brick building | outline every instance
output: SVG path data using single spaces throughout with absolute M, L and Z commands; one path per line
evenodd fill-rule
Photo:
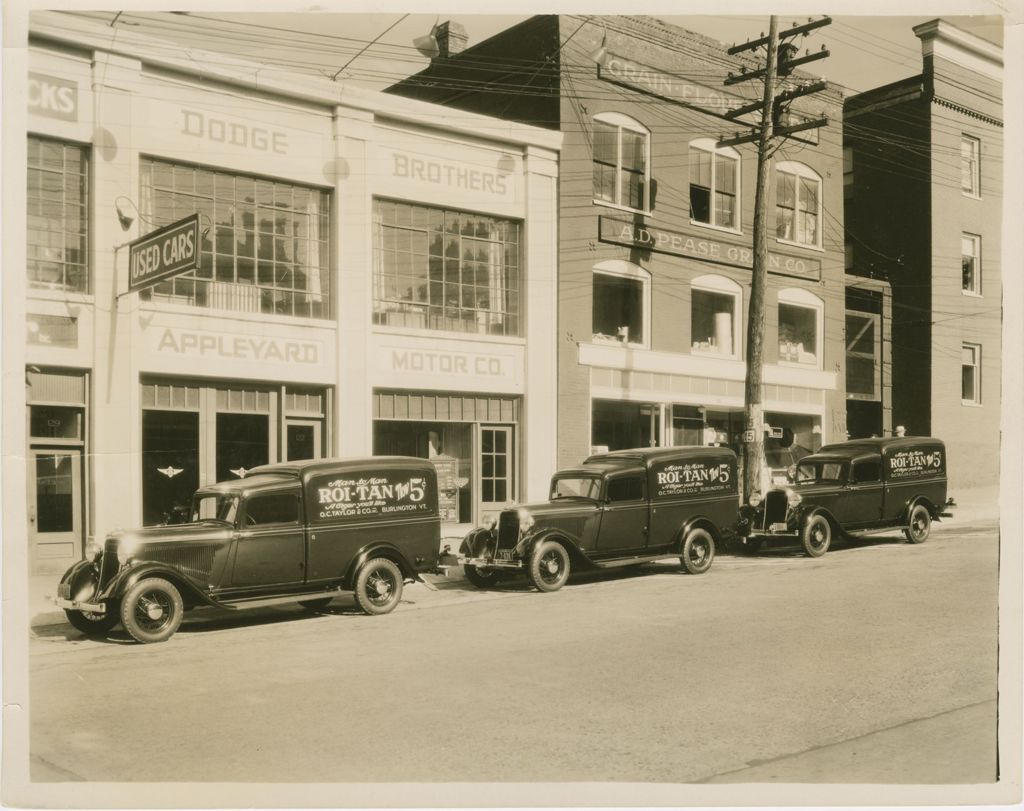
M 729 55 L 719 42 L 648 17 L 545 16 L 537 16 L 469 48 L 460 25 L 448 22 L 438 30 L 440 53 L 427 69 L 391 87 L 389 92 L 558 130 L 565 136 L 560 157 L 558 311 L 558 462 L 575 464 L 595 448 L 736 442 L 742 429 L 747 317 L 751 275 L 756 146 L 718 147 L 720 138 L 743 128 L 722 115 L 757 98 L 759 82 L 725 86 L 727 74 L 755 64 Z M 764 387 L 770 465 L 787 466 L 786 446 L 815 449 L 824 442 L 846 439 L 841 103 L 839 92 L 831 88 L 794 102 L 793 116 L 828 115 L 829 126 L 789 139 L 775 155 L 774 195 L 769 202 L 770 253 Z
M 947 441 L 951 486 L 989 485 L 997 482 L 1000 434 L 1002 137 L 1002 53 L 999 47 L 940 19 L 913 28 L 922 45 L 923 69 L 919 75 L 848 98 L 845 104 L 846 216 L 851 293 L 864 290 L 874 278 L 891 286 L 893 316 L 891 342 L 892 426 L 903 425 L 910 435 L 935 435 Z M 871 427 L 870 414 L 851 405 L 850 423 L 864 432 Z

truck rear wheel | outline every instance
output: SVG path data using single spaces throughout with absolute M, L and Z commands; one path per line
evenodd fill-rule
M 929 536 L 930 532 L 931 516 L 927 508 L 921 504 L 917 504 L 911 509 L 908 521 L 908 526 L 903 530 L 906 537 L 909 542 L 915 544 L 923 543 Z
M 535 546 L 531 555 L 529 569 L 529 575 L 532 583 L 539 590 L 545 592 L 551 592 L 559 590 L 564 584 L 568 578 L 570 570 L 570 561 L 568 553 L 563 545 L 555 541 L 544 541 Z
M 355 598 L 360 608 L 366 613 L 372 615 L 382 615 L 391 612 L 400 601 L 403 589 L 404 578 L 398 566 L 392 561 L 386 558 L 374 558 L 363 565 L 358 574 L 355 586 Z
M 714 541 L 710 533 L 704 529 L 696 528 L 689 531 L 685 538 L 680 559 L 683 567 L 690 574 L 702 574 L 709 569 L 713 561 L 715 552 Z
M 815 515 L 810 518 L 805 525 L 801 536 L 803 547 L 807 554 L 812 557 L 820 557 L 828 551 L 831 541 L 832 529 L 828 519 L 821 515 Z

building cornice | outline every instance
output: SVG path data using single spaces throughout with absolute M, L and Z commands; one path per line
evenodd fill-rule
M 930 100 L 933 104 L 947 108 L 966 116 L 973 118 L 998 127 L 1003 127 L 1003 121 L 963 106 L 951 101 L 934 95 Z

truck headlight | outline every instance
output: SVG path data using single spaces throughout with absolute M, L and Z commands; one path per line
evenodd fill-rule
M 519 527 L 521 532 L 526 532 L 534 525 L 535 521 L 534 517 L 526 510 L 520 509 L 517 514 L 519 521 Z
M 802 502 L 802 496 L 795 491 L 790 489 L 786 491 L 787 497 L 787 502 L 789 507 L 794 507 L 798 505 Z
M 497 525 L 497 517 L 492 515 L 491 517 L 484 521 L 483 527 L 489 532 L 493 532 Z
M 119 565 L 124 566 L 131 562 L 136 551 L 136 545 L 134 541 L 127 539 L 123 539 L 118 543 L 117 550 L 117 556 Z
M 762 503 L 762 497 L 760 493 L 753 493 L 748 500 L 748 503 L 751 507 L 756 508 Z
M 94 563 L 98 563 L 103 553 L 103 547 L 94 540 L 87 542 L 85 550 L 85 558 L 94 562 Z

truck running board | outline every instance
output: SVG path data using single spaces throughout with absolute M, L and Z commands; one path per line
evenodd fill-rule
M 347 592 L 336 589 L 328 591 L 319 591 L 270 597 L 246 599 L 220 603 L 222 607 L 234 610 L 267 607 L 318 599 L 333 598 Z
M 605 561 L 591 561 L 597 566 L 601 568 L 616 568 L 626 566 L 635 565 L 662 560 L 671 557 L 677 557 L 678 555 L 674 553 L 664 553 L 656 555 L 639 556 Z

